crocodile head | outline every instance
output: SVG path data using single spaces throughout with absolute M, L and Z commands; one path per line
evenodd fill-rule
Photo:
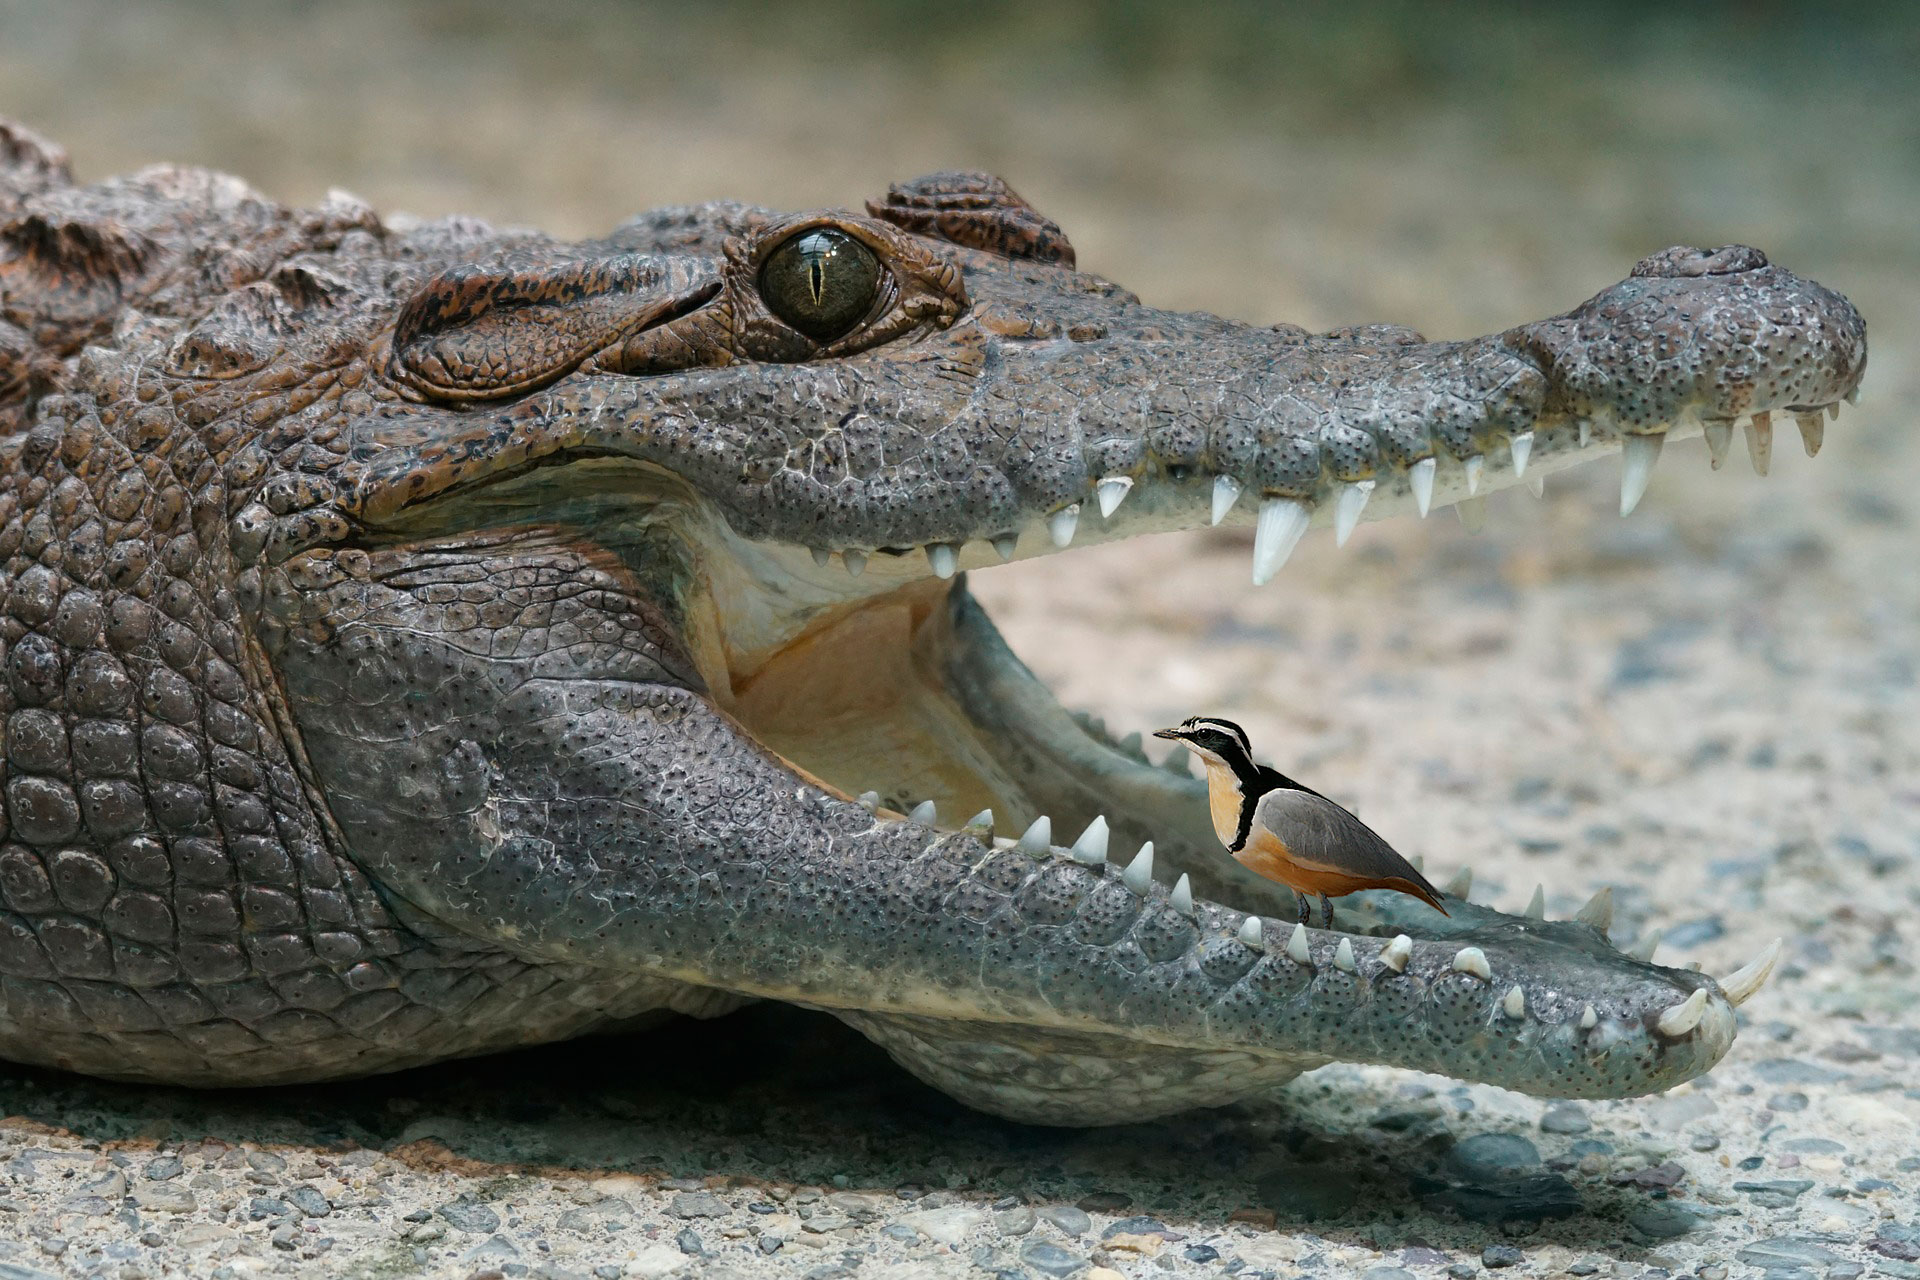
M 1763 471 L 1775 415 L 1794 414 L 1810 448 L 1865 366 L 1865 327 L 1846 300 L 1742 247 L 1666 250 L 1568 314 L 1476 340 L 1439 343 L 1384 325 L 1321 334 L 1158 310 L 1076 267 L 1064 234 L 994 178 L 951 173 L 897 187 L 865 210 L 782 215 L 724 203 L 645 214 L 601 241 L 569 245 L 458 221 L 397 228 L 336 208 L 330 242 L 288 255 L 238 290 L 114 322 L 112 352 L 75 355 L 66 391 L 128 406 L 120 430 L 199 433 L 217 459 L 225 524 L 207 554 L 259 645 L 263 688 L 334 847 L 425 949 L 493 949 L 566 974 L 646 976 L 661 1005 L 711 1009 L 733 996 L 778 998 L 832 1010 L 936 1085 L 984 1108 L 1032 1120 L 1095 1124 L 1231 1100 L 1333 1059 L 1405 1065 L 1550 1096 L 1622 1096 L 1668 1088 L 1717 1062 L 1772 956 L 1722 982 L 1613 949 L 1605 894 L 1569 922 L 1372 893 L 1342 899 L 1332 930 L 1296 928 L 1288 896 L 1227 860 L 1212 834 L 1201 784 L 1083 726 L 1030 676 L 965 590 L 963 572 L 1150 532 L 1251 523 L 1253 582 L 1271 580 L 1307 530 L 1455 505 L 1602 455 L 1623 454 L 1622 510 L 1631 509 L 1666 438 L 1704 432 L 1718 466 L 1738 419 Z M 552 1033 L 538 1020 L 449 1044 L 447 1053 Z

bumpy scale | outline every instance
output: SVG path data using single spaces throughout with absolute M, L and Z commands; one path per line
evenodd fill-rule
M 0 842 L 0 1055 L 113 1077 L 217 1085 L 342 1077 L 571 1035 L 657 1010 L 711 1015 L 758 997 L 832 1010 L 933 1083 L 983 1108 L 1039 1121 L 1097 1124 L 1232 1100 L 1334 1058 L 1390 1062 L 1550 1095 L 1620 1096 L 1669 1087 L 1716 1062 L 1767 965 L 1715 981 L 1621 955 L 1593 923 L 1520 920 L 1460 901 L 1446 918 L 1399 894 L 1344 898 L 1333 932 L 1285 926 L 1279 891 L 1224 876 L 1201 785 L 1074 721 L 1013 658 L 965 589 L 963 570 L 1154 530 L 1257 523 L 1256 575 L 1273 577 L 1308 528 L 1443 506 L 1652 438 L 1786 411 L 1804 420 L 1854 390 L 1866 355 L 1863 324 L 1844 299 L 1741 248 L 1668 250 L 1568 314 L 1474 341 L 1435 343 L 1386 327 L 1320 335 L 1156 310 L 1075 265 L 1063 232 L 992 177 L 948 173 L 897 186 L 864 212 L 778 213 L 727 203 L 660 210 L 580 244 L 458 220 L 390 227 L 352 196 L 287 210 L 226 175 L 167 167 L 78 187 L 58 147 L 0 123 L 0 681 L 6 826 Z M 1644 488 L 1654 451 L 1633 446 L 1627 497 Z M 1122 871 L 1105 854 L 1152 840 Z

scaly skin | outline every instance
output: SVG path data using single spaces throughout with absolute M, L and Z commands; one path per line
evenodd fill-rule
M 710 205 L 644 215 L 601 241 L 571 245 L 460 220 L 401 227 L 342 195 L 316 211 L 285 211 L 227 177 L 167 168 L 79 189 L 53 146 L 0 126 L 0 556 L 4 563 L 5 846 L 0 848 L 0 1054 L 107 1076 L 200 1084 L 266 1083 L 376 1072 L 574 1034 L 669 1010 L 710 1015 L 759 997 L 829 1009 L 956 1097 L 1003 1114 L 1064 1124 L 1128 1120 L 1249 1095 L 1331 1059 L 1401 1064 L 1548 1095 L 1621 1096 L 1668 1088 L 1716 1062 L 1760 973 L 1726 980 L 1636 961 L 1607 943 L 1604 901 L 1573 922 L 1510 917 L 1454 898 L 1450 918 L 1394 894 L 1344 899 L 1333 931 L 1294 930 L 1285 897 L 1220 855 L 1198 783 L 1080 729 L 1007 651 L 954 572 L 1083 542 L 1259 515 L 1256 576 L 1271 576 L 1306 524 L 1377 516 L 1503 484 L 1622 447 L 1642 469 L 1665 432 L 1705 429 L 1718 453 L 1736 416 L 1816 412 L 1854 390 L 1865 361 L 1864 325 L 1844 299 L 1741 248 L 1667 251 L 1571 314 L 1474 341 L 1436 344 L 1391 327 L 1319 335 L 1155 310 L 1073 266 L 1064 235 L 991 179 L 950 175 L 896 189 L 862 216 Z M 825 346 L 779 321 L 758 292 L 760 264 L 792 235 L 837 226 L 876 255 L 886 283 L 866 320 Z M 928 798 L 950 816 L 991 805 L 1000 816 L 957 830 L 900 816 Z M 1153 838 L 1153 864 L 1108 865 L 1105 840 Z M 1051 845 L 1040 814 L 1069 831 L 1106 815 L 1072 850 Z

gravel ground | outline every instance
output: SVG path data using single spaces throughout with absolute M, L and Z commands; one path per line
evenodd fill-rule
M 1246 537 L 1186 534 L 976 575 L 973 586 L 1036 672 L 1121 734 L 1206 709 L 1235 715 L 1272 757 L 1345 801 L 1440 875 L 1471 864 L 1478 897 L 1516 911 L 1539 882 L 1555 915 L 1614 884 L 1621 942 L 1664 928 L 1663 961 L 1727 972 L 1779 935 L 1787 956 L 1712 1075 L 1650 1101 L 1560 1105 L 1399 1071 L 1331 1066 L 1257 1103 L 1117 1130 L 1046 1131 L 983 1118 L 920 1086 L 831 1020 L 778 1008 L 335 1086 L 223 1094 L 124 1087 L 0 1065 L 0 1280 L 61 1276 L 1082 1276 L 1621 1276 L 1920 1277 L 1920 1034 L 1912 909 L 1920 902 L 1920 602 L 1912 406 L 1920 396 L 1920 110 L 1907 81 L 1920 37 L 1899 7 L 1797 26 L 1621 9 L 1553 19 L 1454 7 L 1447 26 L 1408 8 L 1290 27 L 1154 21 L 1132 39 L 1084 7 L 1007 24 L 927 11 L 905 25 L 876 6 L 847 58 L 845 27 L 745 9 L 706 14 L 586 4 L 528 27 L 507 8 L 289 8 L 0 4 L 0 107 L 68 144 L 88 176 L 168 157 L 222 165 L 291 200 L 346 184 L 389 209 L 462 210 L 582 232 L 650 203 L 717 195 L 848 202 L 891 179 L 957 162 L 995 166 L 1070 228 L 1084 261 L 1160 303 L 1320 325 L 1390 319 L 1454 336 L 1561 310 L 1667 242 L 1746 240 L 1854 297 L 1868 315 L 1875 352 L 1863 395 L 1811 463 L 1781 439 L 1771 480 L 1709 470 L 1699 444 L 1672 447 L 1635 518 L 1612 516 L 1615 469 L 1604 464 L 1495 501 L 1480 537 L 1446 517 L 1363 527 L 1343 553 L 1316 534 L 1269 589 L 1248 589 Z

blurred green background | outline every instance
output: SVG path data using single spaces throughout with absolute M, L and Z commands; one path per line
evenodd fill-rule
M 85 178 L 165 160 L 222 167 L 286 201 L 309 202 L 342 185 L 387 211 L 458 212 L 585 235 L 652 205 L 728 196 L 777 207 L 856 204 L 891 181 L 950 166 L 994 169 L 1067 228 L 1087 268 L 1120 279 L 1152 302 L 1318 326 L 1391 319 L 1443 336 L 1497 328 L 1567 306 L 1615 279 L 1641 254 L 1678 241 L 1756 243 L 1796 269 L 1847 287 L 1876 321 L 1873 279 L 1913 268 L 1920 225 L 1920 5 L 1656 4 L 1029 4 L 521 3 L 0 1 L 0 109 L 68 146 Z

